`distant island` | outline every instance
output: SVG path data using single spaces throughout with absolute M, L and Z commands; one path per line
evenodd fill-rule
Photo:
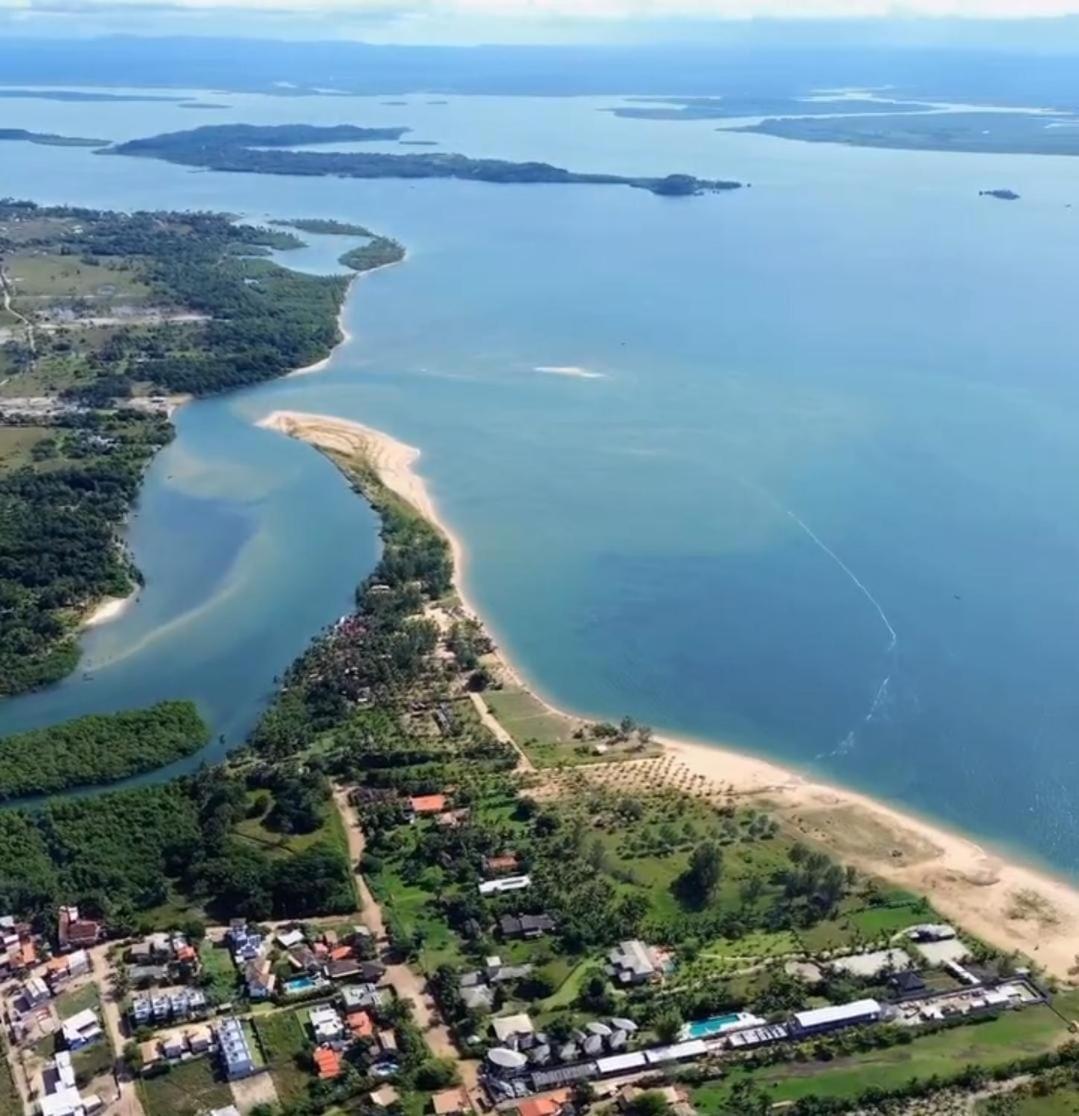
M 367 128 L 350 125 L 325 126 L 234 124 L 202 127 L 124 142 L 103 150 L 103 154 L 155 158 L 184 165 L 231 172 L 363 178 L 449 178 L 496 183 L 533 183 L 625 185 L 650 191 L 660 196 L 691 196 L 705 192 L 740 188 L 740 182 L 702 180 L 687 174 L 673 174 L 661 177 L 633 177 L 610 174 L 577 173 L 542 162 L 514 162 L 496 159 L 475 159 L 459 154 L 440 153 L 320 152 L 294 148 L 335 143 L 398 140 L 410 130 L 404 127 Z
M 872 116 L 848 116 L 821 118 L 772 118 L 730 130 L 804 141 L 909 150 L 927 150 L 976 153 L 1079 155 L 1079 116 L 1061 114 L 1053 117 L 1025 112 L 996 112 L 964 111 L 879 114 Z
M 376 235 L 364 226 L 356 223 L 339 221 L 334 219 L 314 218 L 301 218 L 288 220 L 277 219 L 271 220 L 270 225 L 294 229 L 314 235 L 337 235 L 363 237 L 371 238 Z
M 144 93 L 115 93 L 62 89 L 46 89 L 7 87 L 0 89 L 0 99 L 31 99 L 73 103 L 130 102 L 179 102 L 185 100 L 182 97 Z
M 108 144 L 108 140 L 64 136 L 48 133 L 39 133 L 17 128 L 0 128 L 0 141 L 19 141 L 48 146 L 85 147 L 102 147 Z
M 631 119 L 682 121 L 769 116 L 834 116 L 929 111 L 931 106 L 913 102 L 897 102 L 849 97 L 813 100 L 793 97 L 726 96 L 722 97 L 670 98 L 647 97 L 631 98 L 636 103 L 605 110 L 617 117 Z
M 1010 189 L 990 189 L 979 191 L 979 196 L 995 198 L 1000 200 L 1013 201 L 1020 199 L 1020 195 L 1016 192 Z

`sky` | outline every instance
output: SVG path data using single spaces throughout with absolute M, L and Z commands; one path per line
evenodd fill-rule
M 907 23 L 922 20 L 940 26 L 948 19 L 968 21 L 1035 19 L 1079 13 L 1078 0 L 867 0 L 0 0 L 0 25 L 20 35 L 58 37 L 98 34 L 241 34 L 294 38 L 349 38 L 392 43 L 528 43 L 697 41 L 700 35 L 739 34 L 738 25 L 753 20 L 899 19 Z

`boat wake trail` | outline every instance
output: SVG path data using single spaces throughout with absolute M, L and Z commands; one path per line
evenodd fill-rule
M 878 600 L 873 595 L 868 588 L 835 552 L 823 542 L 815 532 L 795 513 L 777 502 L 777 506 L 810 538 L 812 542 L 836 564 L 872 605 L 878 614 L 889 635 L 890 641 L 886 650 L 893 651 L 897 644 L 897 634 Z
M 758 493 L 779 512 L 791 520 L 822 553 L 837 567 L 873 607 L 887 632 L 889 641 L 884 652 L 894 658 L 898 642 L 897 633 L 881 604 L 866 585 L 831 547 L 826 544 L 801 517 L 778 501 L 770 492 L 753 483 L 740 478 L 744 484 Z M 848 732 L 831 752 L 817 754 L 816 759 L 848 755 L 855 747 L 858 729 L 874 720 L 887 701 L 892 674 L 890 670 L 877 688 L 869 708 L 862 721 Z

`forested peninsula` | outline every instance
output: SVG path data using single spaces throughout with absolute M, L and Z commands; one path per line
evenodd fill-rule
M 49 146 L 67 146 L 104 147 L 109 142 L 105 140 L 77 137 L 70 137 L 49 133 L 39 133 L 17 128 L 0 128 L 0 141 L 20 141 Z
M 461 154 L 421 152 L 403 154 L 294 150 L 303 146 L 349 142 L 400 140 L 408 128 L 366 128 L 349 125 L 325 127 L 306 125 L 213 125 L 124 142 L 103 150 L 103 154 L 148 157 L 216 170 L 253 173 L 364 178 L 449 178 L 496 183 L 531 183 L 624 185 L 670 196 L 693 195 L 708 191 L 737 189 L 741 182 L 703 180 L 687 174 L 672 174 L 661 177 L 632 177 L 609 174 L 577 173 L 542 162 L 514 162 L 496 159 L 474 159 Z
M 57 725 L 0 738 L 0 800 L 55 793 L 76 787 L 101 785 L 155 769 L 195 753 L 209 741 L 209 730 L 191 701 L 166 701 L 148 709 L 85 716 Z
M 325 358 L 340 338 L 338 318 L 349 278 L 296 273 L 264 257 L 271 251 L 302 243 L 288 232 L 234 223 L 226 214 L 157 212 L 126 214 L 0 201 L 0 275 L 11 309 L 0 311 L 0 646 L 0 697 L 48 685 L 69 673 L 78 662 L 77 626 L 89 608 L 104 597 L 127 597 L 139 576 L 119 544 L 119 528 L 134 500 L 146 465 L 172 435 L 165 393 L 203 395 L 264 381 Z M 399 244 L 374 237 L 344 264 L 363 271 L 401 252 Z

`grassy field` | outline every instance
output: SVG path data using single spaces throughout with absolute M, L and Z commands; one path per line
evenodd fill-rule
M 87 1080 L 109 1072 L 113 1066 L 114 1056 L 107 1037 L 80 1051 L 73 1054 L 72 1061 L 76 1074 L 80 1080 Z
M 28 253 L 9 257 L 6 267 L 15 291 L 15 309 L 25 312 L 28 303 L 35 310 L 53 301 L 65 302 L 75 299 L 89 299 L 106 304 L 117 302 L 128 304 L 145 302 L 150 294 L 149 288 L 138 280 L 134 271 L 98 264 L 89 264 L 78 257 Z
M 31 451 L 34 445 L 55 432 L 39 427 L 0 427 L 0 475 L 32 462 Z
M 327 802 L 323 811 L 322 825 L 311 833 L 299 834 L 286 834 L 267 828 L 265 822 L 273 803 L 260 816 L 245 818 L 234 827 L 234 833 L 243 840 L 259 847 L 273 856 L 297 855 L 320 841 L 327 841 L 347 854 L 347 840 L 339 813 L 332 802 Z M 268 791 L 249 792 L 249 803 L 253 803 L 259 796 L 270 796 Z
M 312 1076 L 297 1063 L 297 1058 L 311 1042 L 304 1028 L 305 1010 L 300 1009 L 289 1012 L 276 1012 L 257 1019 L 253 1022 L 280 1100 L 286 1105 L 305 1096 Z
M 98 987 L 96 983 L 91 982 L 76 991 L 64 993 L 55 1002 L 56 1009 L 61 1019 L 67 1019 L 89 1008 L 95 1009 L 100 1013 L 100 996 Z
M 901 1086 L 913 1078 L 951 1075 L 973 1062 L 989 1068 L 1025 1055 L 1036 1055 L 1053 1048 L 1068 1037 L 1067 1025 L 1048 1007 L 1041 1005 L 1005 1014 L 994 1020 L 960 1027 L 924 1036 L 907 1045 L 840 1058 L 827 1062 L 805 1061 L 767 1067 L 753 1073 L 754 1079 L 768 1090 L 774 1102 L 791 1101 L 814 1094 L 853 1098 L 870 1085 L 887 1089 Z M 705 1116 L 718 1111 L 739 1075 L 733 1074 L 725 1080 L 694 1089 L 694 1101 Z
M 551 712 L 528 691 L 517 687 L 508 687 L 499 691 L 492 690 L 483 695 L 485 702 L 503 726 L 524 749 L 538 767 L 552 766 L 560 762 L 580 762 L 582 758 L 574 752 L 581 742 L 572 740 L 572 733 L 576 726 L 575 722 Z
M 138 1084 L 138 1090 L 146 1116 L 202 1116 L 204 1112 L 233 1103 L 228 1084 L 216 1078 L 214 1065 L 209 1058 L 200 1058 L 171 1068 L 168 1072 L 157 1076 L 141 1079 Z
M 232 1000 L 237 990 L 238 973 L 228 949 L 223 946 L 214 946 L 204 941 L 200 953 L 203 970 L 212 978 L 212 982 L 205 990 L 215 1003 L 223 1003 Z

